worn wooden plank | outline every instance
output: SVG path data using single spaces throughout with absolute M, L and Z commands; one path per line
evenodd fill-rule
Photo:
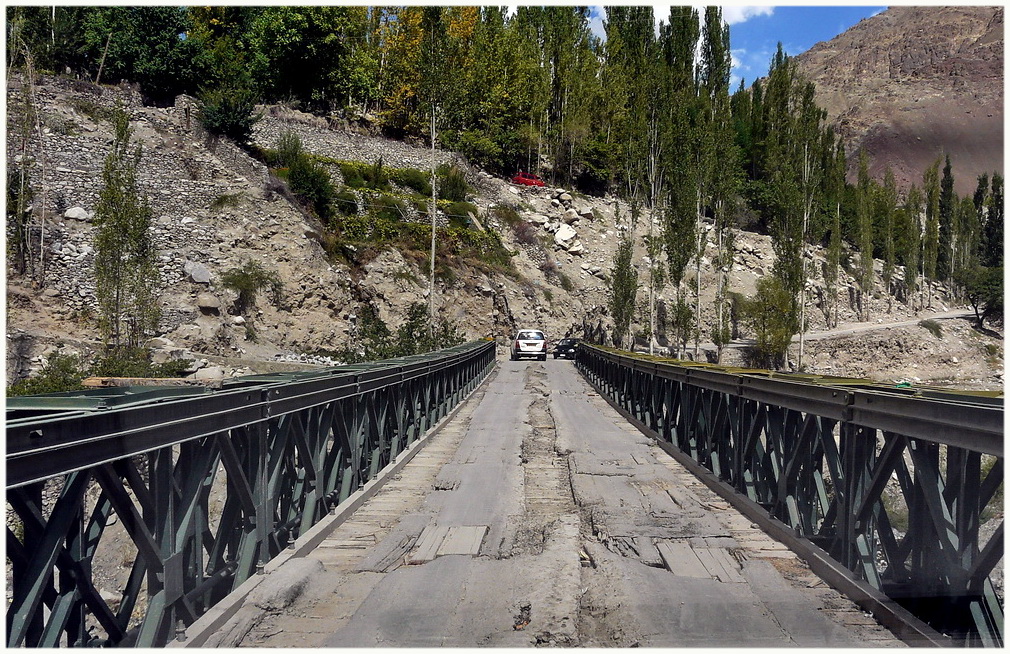
M 436 558 L 438 550 L 447 534 L 449 527 L 431 524 L 425 527 L 418 539 L 417 544 L 412 553 L 408 557 L 408 564 L 415 565 L 426 563 Z
M 745 583 L 745 579 L 740 573 L 736 563 L 725 549 L 718 548 L 697 548 L 693 551 L 702 564 L 712 575 L 724 583 Z
M 632 539 L 639 558 L 644 564 L 653 567 L 665 567 L 663 561 L 652 538 L 648 536 L 635 536 Z
M 447 533 L 437 551 L 438 556 L 455 554 L 476 556 L 479 552 L 482 541 L 488 530 L 486 524 L 476 526 L 457 526 L 449 527 Z
M 668 540 L 659 540 L 654 542 L 666 568 L 675 575 L 685 577 L 708 578 L 712 576 L 696 555 L 688 543 Z

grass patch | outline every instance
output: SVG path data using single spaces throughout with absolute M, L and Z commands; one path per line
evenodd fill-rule
M 931 333 L 934 337 L 938 339 L 942 338 L 942 329 L 940 325 L 937 321 L 930 319 L 919 321 L 918 325 Z
M 210 207 L 210 211 L 220 211 L 226 208 L 233 208 L 238 206 L 244 195 L 241 193 L 236 193 L 232 194 L 224 194 L 220 195 L 211 202 Z
M 564 273 L 559 271 L 557 274 L 560 281 L 561 286 L 566 292 L 570 293 L 575 290 L 575 286 L 571 279 Z
M 69 102 L 70 106 L 77 112 L 90 118 L 95 122 L 105 122 L 112 123 L 115 114 L 115 110 L 103 106 L 92 100 L 81 98 L 72 98 Z

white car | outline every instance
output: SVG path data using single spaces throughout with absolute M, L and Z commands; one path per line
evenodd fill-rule
M 537 358 L 542 361 L 546 361 L 548 346 L 547 339 L 542 331 L 533 329 L 520 329 L 512 340 L 510 359 L 514 361 L 519 359 L 525 356 Z

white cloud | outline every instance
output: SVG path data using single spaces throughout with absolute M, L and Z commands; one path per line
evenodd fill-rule
M 774 7 L 768 6 L 748 6 L 730 5 L 722 7 L 723 17 L 726 22 L 730 25 L 741 23 L 758 16 L 771 16 L 774 12 Z
M 589 26 L 593 34 L 602 40 L 605 40 L 606 34 L 604 23 L 606 14 L 604 8 L 599 6 L 590 6 L 590 17 Z

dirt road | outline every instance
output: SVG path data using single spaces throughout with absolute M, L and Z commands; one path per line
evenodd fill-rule
M 791 552 L 765 535 L 624 420 L 587 386 L 570 361 L 502 362 L 493 377 L 402 471 L 305 559 L 300 559 L 304 589 L 294 602 L 264 600 L 239 612 L 242 616 L 207 645 L 278 646 L 377 646 L 394 647 L 483 646 L 901 646 L 889 632 L 813 575 Z M 286 564 L 273 573 L 283 582 Z

